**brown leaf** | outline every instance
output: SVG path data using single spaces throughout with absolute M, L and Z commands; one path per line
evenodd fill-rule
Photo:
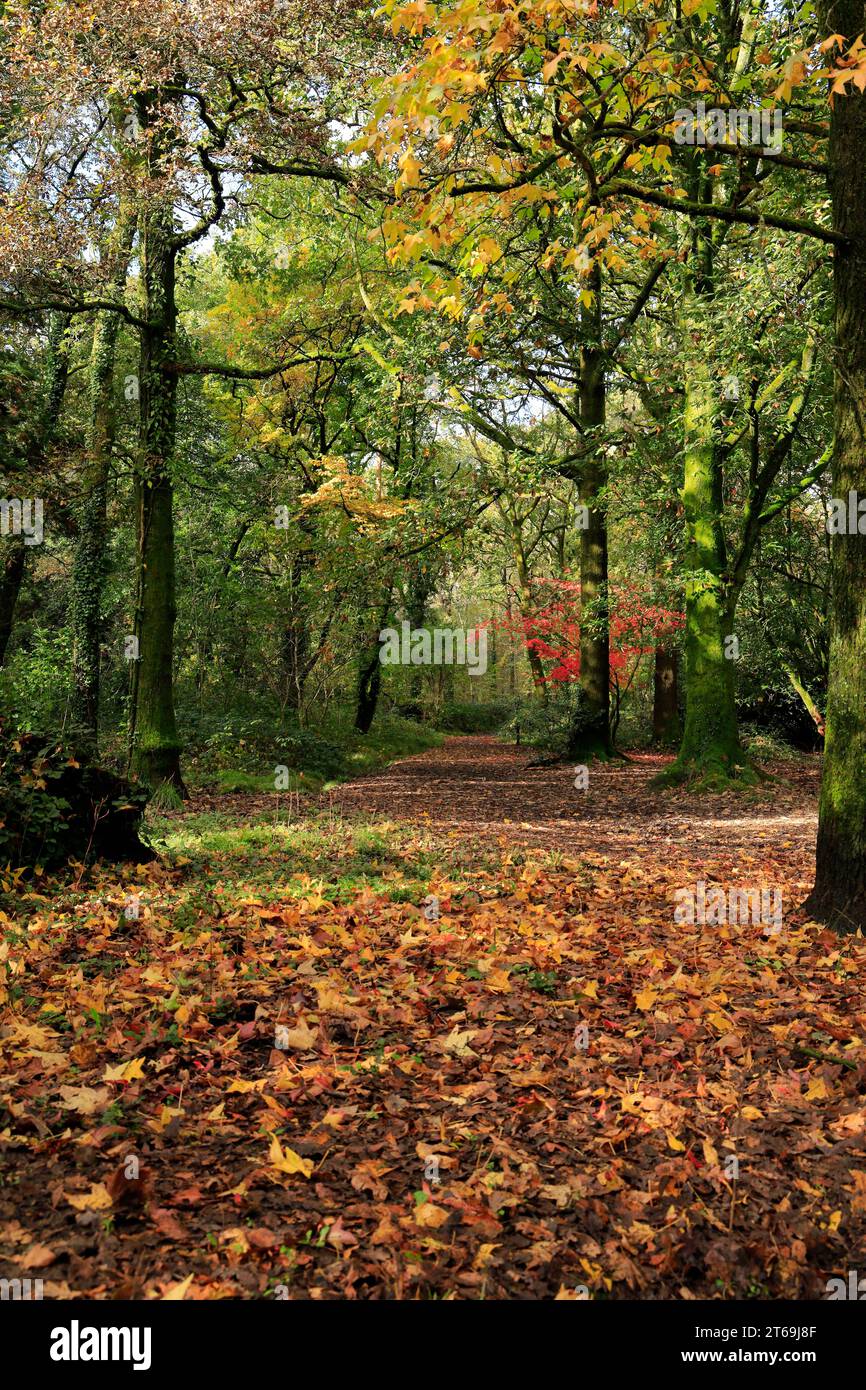
M 263 1227 L 257 1227 L 247 1231 L 247 1239 L 250 1245 L 255 1248 L 264 1250 L 277 1247 L 280 1243 L 279 1237 L 273 1232 L 267 1228 Z
M 42 1244 L 34 1244 L 23 1256 L 19 1261 L 23 1269 L 42 1269 L 55 1263 L 57 1256 L 54 1250 Z
M 173 1213 L 166 1208 L 158 1207 L 151 1207 L 148 1212 L 154 1224 L 165 1237 L 174 1240 L 183 1240 L 187 1238 L 187 1231 Z

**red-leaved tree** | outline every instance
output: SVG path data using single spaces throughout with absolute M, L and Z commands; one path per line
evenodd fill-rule
M 592 621 L 592 614 L 582 612 L 580 583 L 569 579 L 543 579 L 534 584 L 535 605 L 530 612 L 506 615 L 499 625 L 523 642 L 527 650 L 536 656 L 544 666 L 543 682 L 552 686 L 579 682 L 581 622 Z M 622 700 L 640 672 L 642 659 L 673 641 L 685 622 L 684 613 L 653 603 L 634 583 L 619 583 L 609 588 L 610 650 L 610 679 L 612 699 L 612 733 L 616 734 Z

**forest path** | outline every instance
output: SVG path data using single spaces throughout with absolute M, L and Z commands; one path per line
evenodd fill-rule
M 818 760 L 780 762 L 762 787 L 714 798 L 648 788 L 663 759 L 647 755 L 591 770 L 588 790 L 576 790 L 571 767 L 527 769 L 531 754 L 488 737 L 459 737 L 278 816 L 273 797 L 232 796 L 172 814 L 175 848 L 134 873 L 102 865 L 80 889 L 38 890 L 7 939 L 7 969 L 16 991 L 0 1011 L 0 1156 L 0 1278 L 38 1271 L 48 1298 L 269 1298 L 280 1284 L 295 1298 L 574 1298 L 578 1289 L 602 1298 L 822 1298 L 829 1278 L 854 1267 L 864 1239 L 866 1023 L 866 943 L 802 924 L 801 904 L 812 876 Z M 676 894 L 701 882 L 781 891 L 783 921 L 678 919 Z M 141 894 L 139 916 L 124 913 L 133 887 Z M 128 1156 L 141 1156 L 141 1174 L 130 1180 Z
M 332 793 L 334 806 L 370 817 L 381 815 L 395 821 L 511 845 L 594 855 L 658 856 L 698 870 L 706 863 L 726 872 L 760 860 L 765 867 L 768 860 L 784 869 L 784 876 L 806 882 L 812 873 L 821 761 L 811 756 L 765 766 L 772 779 L 755 789 L 712 795 L 683 790 L 652 790 L 650 781 L 671 759 L 659 754 L 630 754 L 628 760 L 590 766 L 588 788 L 577 789 L 572 765 L 528 768 L 534 753 L 488 736 L 448 737 L 442 746 L 398 762 L 373 775 L 344 784 Z

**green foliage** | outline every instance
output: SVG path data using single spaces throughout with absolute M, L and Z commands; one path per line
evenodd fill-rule
M 170 782 L 166 780 L 157 785 L 152 792 L 150 800 L 155 809 L 166 810 L 179 809 L 183 803 L 182 798 L 177 788 Z
M 0 672 L 0 704 L 11 725 L 22 728 L 57 729 L 62 727 L 67 704 L 71 669 L 71 646 L 68 634 L 65 630 L 33 624 L 27 636 L 26 649 L 17 649 Z
M 0 765 L 0 803 L 3 809 L 0 824 L 0 863 L 15 868 L 52 865 L 62 861 L 67 832 L 67 823 L 71 808 L 68 802 L 42 791 L 21 767 L 15 767 L 7 754 Z
M 489 733 L 496 732 L 508 721 L 513 709 L 513 702 L 505 700 L 476 703 L 450 701 L 445 704 L 437 715 L 436 722 L 441 729 L 451 732 L 464 733 Z
M 200 725 L 198 743 L 194 744 L 189 762 L 191 775 L 194 781 L 209 783 L 216 779 L 227 790 L 273 790 L 275 766 L 282 765 L 297 773 L 311 774 L 322 781 L 340 777 L 345 771 L 345 756 L 337 745 L 314 731 L 297 726 L 281 727 L 279 713 L 275 710 L 271 716 L 234 714 L 225 717 L 207 733 Z M 239 783 L 239 779 L 247 778 L 246 786 Z
M 347 776 L 356 776 L 376 769 L 397 758 L 411 756 L 437 746 L 442 742 L 442 735 L 430 729 L 392 715 L 380 717 L 367 735 L 362 735 L 353 729 L 345 735 L 345 752 Z
M 230 793 L 274 794 L 276 789 L 278 795 L 297 792 L 309 795 L 316 795 L 323 788 L 324 780 L 313 773 L 305 772 L 290 772 L 282 778 L 280 788 L 275 788 L 275 776 L 274 772 L 258 775 L 232 769 L 223 769 L 217 773 L 216 782 L 220 790 Z
M 71 859 L 85 860 L 102 856 L 116 860 L 131 859 L 141 863 L 153 855 L 138 839 L 138 830 L 147 800 L 145 789 L 72 752 L 69 747 L 37 734 L 19 734 L 13 738 L 0 734 L 0 864 L 27 869 L 52 867 Z
M 772 729 L 759 729 L 747 722 L 741 725 L 741 737 L 751 758 L 759 763 L 770 760 L 796 762 L 801 759 L 801 754 L 784 735 Z
M 266 714 L 228 716 L 206 734 L 199 725 L 200 744 L 192 749 L 188 761 L 190 782 L 194 785 L 216 786 L 228 792 L 275 792 L 275 769 L 281 765 L 289 770 L 287 790 L 317 794 L 324 785 L 357 776 L 381 766 L 395 758 L 407 756 L 437 745 L 442 737 L 430 729 L 393 715 L 380 717 L 366 736 L 352 728 L 347 714 L 332 714 L 317 730 L 294 724 L 280 726 L 278 710 L 269 718 Z
M 521 743 L 554 756 L 563 756 L 567 750 L 570 736 L 575 727 L 579 727 L 582 692 L 576 683 L 551 687 L 546 702 L 535 696 L 526 697 L 515 704 L 508 720 L 501 730 L 504 737 L 515 740 L 519 737 Z

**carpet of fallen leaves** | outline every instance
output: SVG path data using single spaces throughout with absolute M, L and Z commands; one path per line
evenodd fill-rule
M 660 760 L 645 757 L 592 772 L 589 791 L 576 791 L 568 768 L 526 770 L 523 751 L 467 737 L 338 790 L 327 804 L 335 874 L 353 817 L 380 827 L 393 851 L 376 882 L 344 897 L 295 867 L 278 840 L 263 877 L 246 884 L 218 854 L 205 864 L 170 855 L 146 869 L 98 870 L 4 903 L 0 928 L 0 1277 L 41 1276 L 47 1298 L 573 1298 L 659 1298 L 824 1296 L 825 1281 L 863 1263 L 866 1228 L 866 942 L 833 936 L 796 912 L 810 878 L 818 769 L 811 759 L 775 768 L 776 779 L 754 793 L 701 798 L 647 788 Z M 675 923 L 674 891 L 700 879 L 725 886 L 781 887 L 784 926 Z M 267 798 L 223 798 L 237 819 L 274 820 Z M 425 881 L 410 901 L 402 863 L 415 883 L 421 843 Z M 123 913 L 133 889 L 142 900 L 138 921 Z

